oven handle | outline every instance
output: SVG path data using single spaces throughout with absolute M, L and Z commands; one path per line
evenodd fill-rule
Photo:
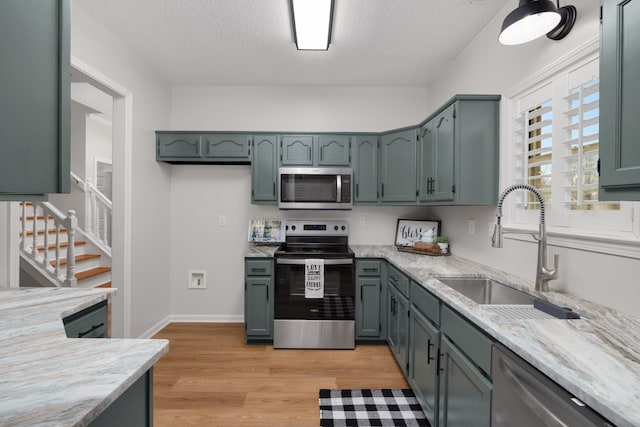
M 276 261 L 277 264 L 290 265 L 304 265 L 307 261 L 304 259 L 295 259 L 277 258 Z M 324 259 L 324 265 L 352 265 L 354 261 L 353 259 Z

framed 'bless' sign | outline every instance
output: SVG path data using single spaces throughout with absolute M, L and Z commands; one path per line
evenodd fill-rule
M 397 225 L 395 245 L 401 247 L 413 247 L 415 242 L 425 241 L 426 242 L 432 243 L 432 239 L 440 235 L 440 221 L 434 220 L 420 220 L 398 219 Z

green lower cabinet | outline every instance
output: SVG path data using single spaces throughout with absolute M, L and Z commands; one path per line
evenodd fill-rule
M 474 364 L 444 335 L 441 339 L 440 355 L 438 427 L 490 427 L 491 396 L 492 384 Z
M 392 352 L 406 377 L 408 373 L 408 356 L 409 334 L 409 300 L 403 295 L 393 286 L 389 286 L 388 310 L 387 312 L 388 320 L 387 339 Z
M 381 328 L 380 312 L 381 292 L 381 282 L 379 277 L 359 277 L 356 284 L 357 288 L 356 290 L 358 297 L 358 304 L 356 304 L 356 339 L 375 339 L 380 338 Z
M 438 358 L 440 335 L 439 330 L 412 306 L 410 321 L 410 328 L 409 361 L 410 367 L 408 380 L 415 394 L 431 424 L 434 426 L 437 413 L 438 397 Z
M 274 297 L 273 282 L 273 258 L 266 259 L 245 259 L 245 335 L 246 341 L 267 342 L 273 340 L 273 301 Z
M 114 426 L 125 427 L 153 427 L 153 373 L 151 368 L 144 374 L 117 399 L 112 403 L 95 419 L 89 425 L 89 427 L 110 427 Z
M 84 309 L 63 319 L 66 334 L 68 338 L 107 338 L 108 330 L 108 303 L 106 299 L 99 303 Z

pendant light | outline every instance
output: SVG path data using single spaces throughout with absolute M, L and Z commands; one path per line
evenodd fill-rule
M 576 11 L 574 6 L 559 7 L 559 0 L 555 3 L 550 0 L 519 0 L 519 7 L 508 14 L 503 23 L 499 39 L 500 43 L 507 45 L 512 45 L 521 44 L 533 40 L 546 34 L 550 39 L 559 40 L 565 37 L 569 32 L 575 23 Z

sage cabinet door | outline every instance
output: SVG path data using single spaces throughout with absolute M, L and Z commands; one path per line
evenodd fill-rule
M 451 105 L 422 127 L 419 132 L 420 142 L 420 175 L 418 187 L 420 201 L 453 201 L 454 197 L 454 161 L 453 157 L 454 151 L 454 116 L 455 106 Z
M 416 129 L 408 130 L 382 135 L 381 140 L 381 159 L 380 178 L 381 182 L 380 201 L 383 203 L 414 203 L 417 201 L 416 173 L 417 165 L 416 156 L 417 152 Z
M 377 204 L 378 200 L 378 162 L 379 140 L 378 136 L 355 136 L 353 148 L 353 163 L 354 189 L 355 193 L 354 200 L 354 204 Z
M 637 118 L 637 112 L 640 106 L 640 28 L 640 0 L 604 0 L 602 4 L 602 20 L 600 66 L 600 158 L 599 199 L 604 201 L 631 200 L 640 200 L 640 144 L 637 139 L 640 134 L 640 122 Z
M 157 148 L 156 159 L 168 161 L 173 160 L 197 160 L 201 158 L 201 149 L 200 140 L 201 138 L 199 134 L 185 133 L 156 133 L 157 143 Z
M 408 299 L 404 296 L 392 285 L 388 287 L 389 291 L 389 297 L 388 301 L 389 307 L 387 314 L 389 320 L 387 332 L 388 336 L 388 343 L 397 362 L 406 377 L 408 373 L 408 361 L 409 317 L 409 304 Z
M 381 315 L 382 307 L 382 283 L 381 279 L 382 271 L 382 260 L 358 259 L 356 262 L 356 283 L 358 299 L 356 301 L 356 338 L 369 340 L 376 339 L 384 339 L 383 332 Z
M 320 135 L 318 141 L 318 147 L 317 166 L 351 166 L 351 136 L 324 135 Z
M 411 333 L 410 338 L 409 356 L 410 360 L 409 382 L 423 410 L 432 424 L 435 424 L 435 419 L 438 400 L 438 368 L 437 370 L 440 335 L 438 329 L 433 325 L 413 306 L 411 307 L 410 328 Z
M 2 152 L 0 156 L 0 200 L 44 199 L 47 193 L 69 193 L 70 186 L 70 0 L 1 0 L 0 5 L 0 51 L 2 55 L 2 65 L 0 69 L 0 139 L 2 143 Z
M 439 397 L 438 422 L 438 427 L 466 427 L 470 426 L 489 427 L 490 423 L 491 396 L 492 384 L 463 354 L 446 336 L 441 336 L 440 363 L 441 370 L 439 380 L 440 393 Z
M 251 191 L 252 203 L 257 204 L 277 204 L 277 191 L 276 187 L 277 179 L 277 135 L 262 135 L 254 135 L 252 145 L 252 156 L 251 169 L 252 187 Z
M 274 297 L 273 282 L 273 258 L 267 258 L 261 259 L 257 258 L 245 259 L 245 335 L 247 342 L 256 341 L 268 341 L 272 340 L 273 324 L 273 301 Z
M 313 152 L 315 136 L 309 135 L 284 135 L 281 137 L 280 150 L 280 163 L 284 166 L 313 166 L 314 162 Z
M 218 161 L 225 161 L 232 162 L 243 161 L 248 162 L 250 158 L 250 150 L 251 136 L 246 134 L 229 134 L 207 133 L 201 136 L 202 141 L 203 157 L 206 159 L 215 159 Z

